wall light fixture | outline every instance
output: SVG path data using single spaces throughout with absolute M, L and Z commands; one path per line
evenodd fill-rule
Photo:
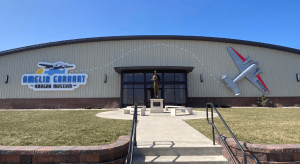
M 104 74 L 104 83 L 108 82 L 107 81 L 107 76 L 108 75 Z
M 8 83 L 8 75 L 6 75 L 5 78 L 5 83 Z
M 203 74 L 200 74 L 200 81 L 203 82 Z

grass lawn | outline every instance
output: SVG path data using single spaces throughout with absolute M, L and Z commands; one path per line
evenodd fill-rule
M 268 144 L 300 144 L 300 108 L 217 108 L 219 112 L 222 116 L 238 140 L 249 143 Z M 208 138 L 212 139 L 212 130 L 211 126 L 207 123 L 206 119 L 200 119 L 196 120 L 186 120 L 187 123 L 203 134 Z M 219 117 L 215 117 L 214 120 L 216 126 L 221 134 L 231 137 L 231 136 L 221 121 Z M 205 108 L 195 108 L 192 110 L 198 110 L 205 111 Z
M 114 143 L 120 135 L 130 135 L 132 121 L 128 120 L 119 120 L 99 118 L 95 116 L 98 113 L 104 111 L 96 110 L 71 110 L 66 111 L 62 110 L 38 110 L 32 111 L 0 111 L 0 145 L 7 146 L 83 146 L 87 146 Z

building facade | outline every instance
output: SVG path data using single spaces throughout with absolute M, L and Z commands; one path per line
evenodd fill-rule
M 212 102 L 219 106 L 225 105 L 238 106 L 258 106 L 257 100 L 262 96 L 263 92 L 245 78 L 236 83 L 241 93 L 237 97 L 221 78 L 224 74 L 233 79 L 241 73 L 233 59 L 228 51 L 228 46 L 232 48 L 245 58 L 251 57 L 253 61 L 260 62 L 258 66 L 263 72 L 260 76 L 269 91 L 268 97 L 275 106 L 300 106 L 300 85 L 297 76 L 300 71 L 300 50 L 262 43 L 238 40 L 219 38 L 184 36 L 120 36 L 118 37 L 104 37 L 72 40 L 48 43 L 4 51 L 0 52 L 0 75 L 3 79 L 0 83 L 0 108 L 8 109 L 17 108 L 82 108 L 86 106 L 97 107 L 122 107 L 136 103 L 149 106 L 149 100 L 153 93 L 153 84 L 151 80 L 154 69 L 162 79 L 159 88 L 159 97 L 164 99 L 164 104 L 182 105 L 196 107 L 205 106 L 205 102 Z

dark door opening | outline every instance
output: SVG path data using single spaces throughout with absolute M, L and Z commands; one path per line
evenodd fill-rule
M 121 73 L 121 106 L 123 107 L 130 106 L 136 103 L 139 105 L 144 105 L 150 108 L 150 99 L 154 96 L 153 83 L 151 79 L 153 75 L 153 71 L 145 71 L 141 72 L 135 71 L 125 71 Z M 178 105 L 187 106 L 187 90 L 186 71 L 158 71 L 158 75 L 160 76 L 161 80 L 159 87 L 159 98 L 164 98 L 164 105 Z

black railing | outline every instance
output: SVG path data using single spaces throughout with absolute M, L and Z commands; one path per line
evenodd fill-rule
M 133 119 L 132 123 L 132 127 L 130 136 L 130 140 L 129 145 L 127 157 L 125 163 L 126 164 L 132 164 L 133 157 L 134 147 L 135 145 L 136 147 L 136 134 L 137 118 L 137 104 L 135 104 L 134 109 Z
M 212 125 L 213 143 L 213 145 L 215 145 L 215 141 L 214 130 L 216 131 L 226 150 L 234 164 L 236 164 L 235 160 L 233 159 L 232 155 L 227 146 L 223 138 L 218 131 L 215 125 L 214 126 L 213 113 L 213 109 L 214 109 L 225 126 L 235 141 L 239 148 L 240 148 L 244 155 L 244 164 L 247 164 L 247 160 L 246 156 L 247 156 L 255 160 L 256 164 L 260 164 L 259 160 L 255 157 L 247 153 L 245 153 L 244 149 L 242 147 L 239 142 L 234 135 L 222 117 L 218 111 L 215 107 L 211 102 L 210 102 L 206 104 L 206 115 L 208 124 Z M 210 124 L 208 117 L 208 106 L 212 107 L 211 108 L 211 120 L 212 122 Z

